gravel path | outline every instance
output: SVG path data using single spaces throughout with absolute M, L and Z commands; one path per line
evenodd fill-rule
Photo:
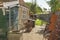
M 33 28 L 33 30 L 29 33 L 23 33 L 23 40 L 44 40 L 43 37 L 43 35 L 41 34 L 36 33 L 36 32 L 39 28 L 40 27 L 37 27 Z

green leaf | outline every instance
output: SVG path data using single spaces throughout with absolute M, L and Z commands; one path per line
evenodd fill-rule
M 42 9 L 38 6 L 36 4 L 28 3 L 26 1 L 26 5 L 29 7 L 30 11 L 34 14 L 37 13 L 41 13 L 42 11 Z

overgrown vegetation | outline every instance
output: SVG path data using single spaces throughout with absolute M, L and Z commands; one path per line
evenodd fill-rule
M 58 0 L 52 0 L 47 3 L 50 5 L 52 13 L 53 12 L 54 12 L 58 10 L 60 10 L 60 1 Z
M 29 8 L 31 13 L 32 12 L 34 14 L 36 14 L 37 12 L 37 14 L 42 12 L 42 10 L 38 5 L 26 2 L 26 4 Z
M 35 21 L 35 25 L 41 26 L 42 24 L 43 26 L 43 21 L 38 19 Z
M 37 13 L 35 14 L 41 14 L 43 12 L 41 8 L 37 5 L 35 4 L 33 5 L 32 3 L 26 2 L 26 5 L 30 8 L 30 12 L 33 12 L 33 14 Z M 35 25 L 43 26 L 41 25 L 46 24 L 46 22 L 42 20 L 38 19 L 35 20 Z
M 35 20 L 35 25 L 42 26 L 44 24 L 46 24 L 49 23 L 42 20 L 38 19 Z

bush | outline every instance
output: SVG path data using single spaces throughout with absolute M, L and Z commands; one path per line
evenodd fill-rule
M 43 25 L 43 21 L 38 19 L 35 21 L 35 25 L 39 25 L 39 26 Z
M 35 22 L 35 25 L 42 26 L 44 24 L 45 24 L 49 23 L 42 20 L 37 19 Z

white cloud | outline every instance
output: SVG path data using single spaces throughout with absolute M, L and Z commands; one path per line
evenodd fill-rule
M 49 0 L 37 0 L 37 5 L 38 5 L 42 8 L 46 8 L 47 10 L 50 9 L 49 5 L 45 2 L 47 1 L 51 1 Z M 32 0 L 23 0 L 26 2 L 32 2 Z

